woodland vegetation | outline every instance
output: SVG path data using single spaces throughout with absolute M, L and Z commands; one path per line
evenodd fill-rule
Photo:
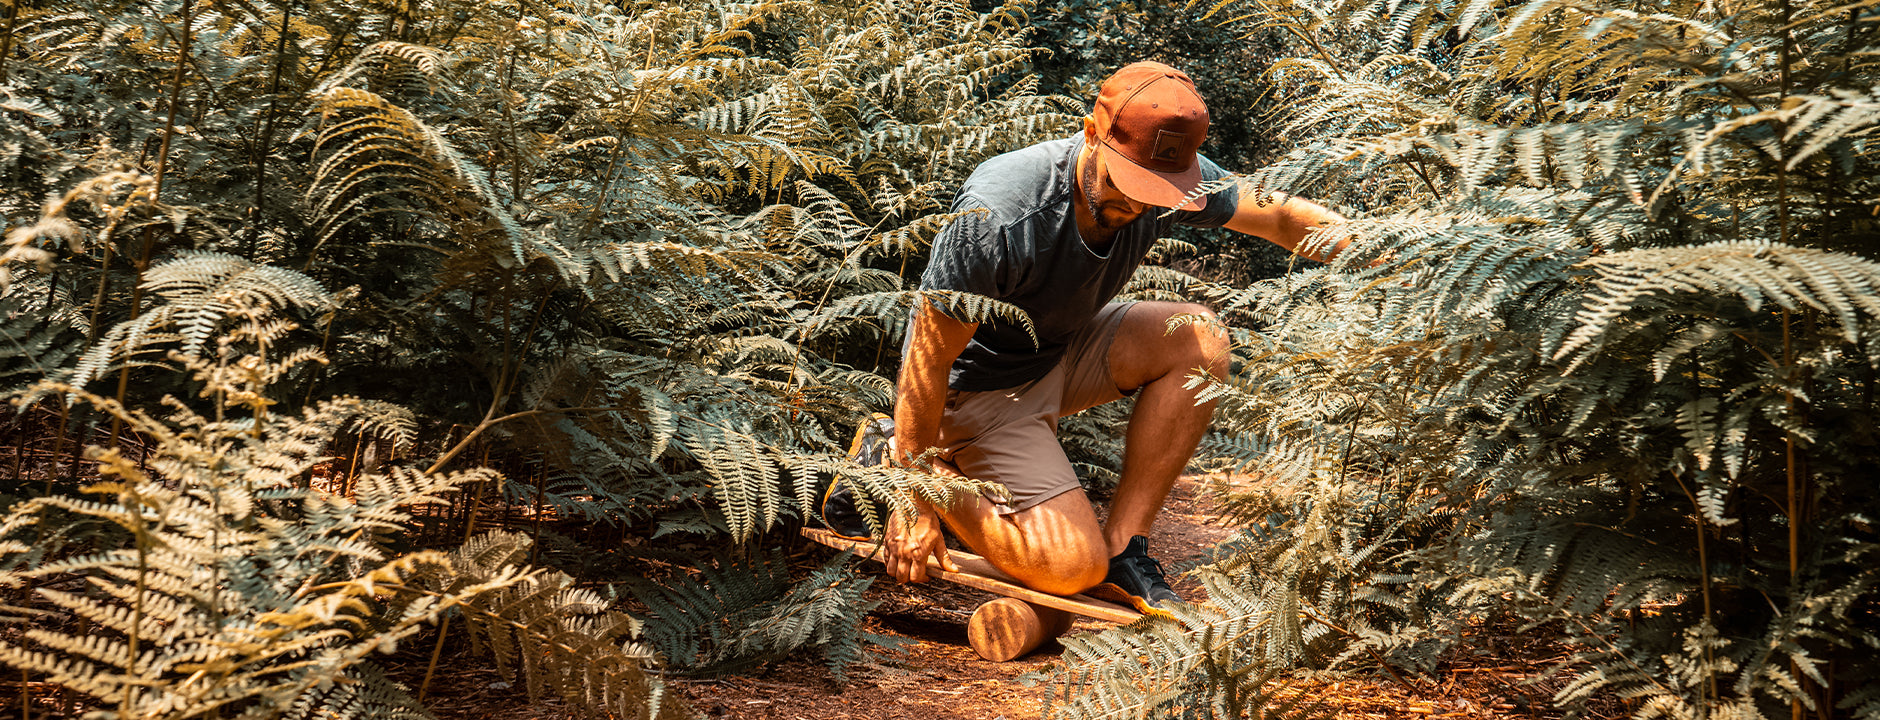
M 842 447 L 859 418 L 889 408 L 903 319 L 954 187 L 982 158 L 1073 131 L 1096 81 L 1128 59 L 1168 59 L 1198 76 L 1220 119 L 1207 152 L 1244 171 L 1247 191 L 1295 191 L 1345 211 L 1356 248 L 1328 267 L 1261 255 L 1226 237 L 1187 235 L 1162 243 L 1129 292 L 1212 304 L 1237 338 L 1232 379 L 1203 389 L 1222 404 L 1198 465 L 1258 476 L 1257 492 L 1221 487 L 1240 535 L 1197 568 L 1213 602 L 1155 622 L 1069 639 L 1050 717 L 1230 717 L 1314 712 L 1271 693 L 1274 678 L 1345 672 L 1428 673 L 1480 623 L 1510 621 L 1572 647 L 1560 708 L 1617 696 L 1640 718 L 1880 717 L 1880 493 L 1874 493 L 1880 273 L 1875 236 L 1880 23 L 1874 0 L 1223 0 L 1213 5 L 937 0 L 364 0 L 6 0 L 0 20 L 0 387 L 11 400 L 0 525 L 0 659 L 17 679 L 60 685 L 99 718 L 427 717 L 420 688 L 391 682 L 373 659 L 384 650 L 464 632 L 521 688 L 600 717 L 687 717 L 661 676 L 732 672 L 796 652 L 819 655 L 836 678 L 872 652 L 860 625 L 871 575 L 843 560 L 796 578 L 772 548 L 807 519 L 816 479 L 836 474 L 886 501 L 972 489 L 845 461 Z M 1094 491 L 1113 481 L 1120 410 L 1067 423 L 1066 439 Z M 934 297 L 979 315 L 1011 312 L 980 297 Z

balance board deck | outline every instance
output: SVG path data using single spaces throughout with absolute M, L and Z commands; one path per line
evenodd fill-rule
M 927 561 L 931 573 L 942 579 L 997 594 L 1103 621 L 1126 624 L 1140 620 L 1143 615 L 1128 607 L 1084 595 L 1059 596 L 1024 588 L 1014 579 L 994 567 L 979 555 L 948 549 L 951 559 L 962 572 L 954 572 L 941 569 L 937 560 L 930 557 Z M 881 563 L 881 549 L 878 543 L 848 539 L 821 528 L 803 528 L 802 535 L 815 542 L 840 550 L 850 550 L 861 556 Z

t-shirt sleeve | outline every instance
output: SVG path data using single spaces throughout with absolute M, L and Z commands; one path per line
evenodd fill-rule
M 929 290 L 949 290 L 973 293 L 996 299 L 1004 298 L 1011 290 L 1008 282 L 1013 273 L 1012 260 L 1004 251 L 1004 232 L 983 203 L 974 197 L 963 195 L 953 205 L 953 212 L 965 213 L 948 224 L 936 237 L 928 265 L 922 277 L 921 288 Z
M 1237 208 L 1239 195 L 1237 185 L 1230 185 L 1207 195 L 1207 206 L 1200 210 L 1178 210 L 1172 217 L 1175 223 L 1197 227 L 1215 228 L 1224 226 L 1233 216 Z M 1229 177 L 1229 173 L 1204 156 L 1197 156 L 1197 160 L 1200 165 L 1203 184 Z

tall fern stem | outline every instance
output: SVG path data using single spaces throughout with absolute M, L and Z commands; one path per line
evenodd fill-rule
M 132 534 L 136 545 L 137 567 L 135 594 L 132 601 L 132 620 L 128 629 L 127 655 L 128 671 L 133 678 L 140 674 L 139 660 L 141 635 L 140 630 L 145 616 L 148 586 L 150 536 L 143 518 L 145 508 L 141 498 L 136 498 L 131 505 L 134 511 L 128 514 L 132 521 Z M 118 716 L 129 717 L 135 704 L 135 692 L 140 683 L 128 681 L 125 685 Z M 133 486 L 124 491 L 123 495 L 135 497 L 138 490 Z
M 542 522 L 546 477 L 546 468 L 537 471 L 534 485 L 535 495 L 533 507 L 532 540 L 530 559 L 532 564 L 539 561 L 540 536 L 542 529 Z
M 7 5 L 6 29 L 4 35 L 0 35 L 0 83 L 4 83 L 7 78 L 7 65 L 16 31 L 18 19 L 20 12 L 20 5 L 26 0 L 8 0 Z
M 527 7 L 526 3 L 518 2 L 517 7 L 517 16 L 507 35 L 507 50 L 501 82 L 502 110 L 511 163 L 511 204 L 521 204 L 524 179 L 523 157 L 514 110 L 515 95 L 512 90 L 517 59 L 521 43 L 517 40 Z
M 507 310 L 510 303 L 505 303 L 505 358 L 494 384 L 491 403 L 479 424 L 442 455 L 426 472 L 435 473 L 464 450 L 487 429 L 504 421 L 541 414 L 544 410 L 529 410 L 498 417 L 496 413 L 506 405 L 512 388 L 521 371 L 522 360 L 540 323 L 546 306 L 554 293 L 561 285 L 558 277 L 549 287 L 538 304 L 529 326 L 528 335 L 523 338 L 519 347 L 510 347 L 513 342 L 513 333 L 509 332 Z M 584 408 L 580 410 L 596 410 L 593 408 Z
M 287 60 L 288 38 L 291 33 L 291 21 L 294 4 L 290 2 L 284 6 L 275 51 L 276 56 L 271 72 L 268 91 L 269 101 L 265 110 L 257 144 L 253 153 L 255 182 L 253 214 L 247 233 L 244 251 L 246 256 L 252 259 L 257 251 L 258 238 L 265 214 L 266 161 L 272 150 L 272 141 L 280 96 L 281 79 Z
M 1673 472 L 1671 475 L 1692 505 L 1691 519 L 1695 530 L 1699 563 L 1701 596 L 1705 621 L 1710 627 L 1717 627 L 1712 598 L 1713 582 L 1708 556 L 1708 546 L 1704 510 L 1696 495 L 1688 487 L 1679 473 Z M 1706 675 L 1706 681 L 1708 696 L 1701 699 L 1706 703 L 1715 702 L 1719 697 L 1716 674 L 1712 673 Z M 1714 648 L 1707 643 L 1704 647 L 1705 661 L 1708 666 L 1715 666 Z
M 149 200 L 149 209 L 153 211 L 160 200 L 167 171 L 171 145 L 175 134 L 177 114 L 181 101 L 182 85 L 189 62 L 193 31 L 194 0 L 184 0 L 181 8 L 182 30 L 170 90 L 165 124 L 158 152 L 157 167 L 153 177 L 154 188 Z M 142 235 L 142 251 L 136 266 L 136 283 L 133 288 L 129 314 L 133 319 L 140 313 L 144 290 L 143 283 L 154 250 L 156 224 L 145 225 Z M 130 366 L 127 356 L 125 366 L 121 368 L 114 398 L 121 407 L 127 394 Z M 113 413 L 109 445 L 116 448 L 123 420 Z
M 1800 529 L 1806 520 L 1802 515 L 1799 499 L 1801 485 L 1799 456 L 1795 443 L 1794 430 L 1784 431 L 1788 527 L 1788 564 L 1791 592 L 1800 593 Z M 1785 369 L 1792 377 L 1787 378 L 1789 386 L 1784 389 L 1785 411 L 1791 420 L 1797 416 L 1798 408 L 1793 389 L 1795 368 L 1793 356 L 1791 311 L 1784 309 L 1782 315 L 1783 354 Z
M 87 344 L 95 342 L 100 331 L 100 322 L 102 310 L 108 292 L 110 264 L 114 254 L 115 242 L 107 242 L 102 245 L 100 264 L 100 278 L 89 315 Z
M 1791 598 L 1800 598 L 1803 593 L 1800 574 L 1801 527 L 1808 521 L 1802 501 L 1804 490 L 1799 451 L 1796 446 L 1795 429 L 1784 430 L 1785 465 L 1788 525 L 1788 560 Z M 1793 387 L 1799 379 L 1794 360 L 1791 311 L 1784 309 L 1782 313 L 1784 371 L 1789 374 L 1784 387 L 1785 411 L 1792 424 L 1798 416 L 1798 406 Z M 1803 673 L 1797 661 L 1791 658 L 1788 669 L 1797 683 L 1791 703 L 1791 720 L 1801 720 L 1804 713 L 1802 695 L 1808 692 L 1811 682 L 1809 676 Z
M 70 403 L 61 397 L 59 403 L 60 421 L 56 432 L 53 450 L 50 456 L 51 460 L 51 468 L 47 474 L 42 496 L 47 497 L 53 495 L 54 483 L 57 473 L 58 457 L 63 452 L 69 426 L 71 411 Z
M 426 667 L 425 672 L 420 684 L 417 699 L 421 702 L 427 698 L 428 688 L 434 676 L 450 628 L 451 616 L 446 614 L 439 622 L 438 636 Z
M 149 267 L 155 244 L 155 224 L 144 227 L 142 251 L 135 265 L 136 280 L 132 293 L 129 315 L 133 319 L 139 315 L 144 293 L 143 282 L 145 273 Z M 128 389 L 128 380 L 131 367 L 127 351 L 125 365 L 121 368 L 114 397 L 120 405 L 124 404 Z M 122 426 L 122 419 L 113 414 L 109 442 L 109 446 L 116 447 Z M 164 143 L 167 153 L 168 137 Z M 166 134 L 170 131 L 166 127 Z M 158 167 L 162 167 L 161 160 Z

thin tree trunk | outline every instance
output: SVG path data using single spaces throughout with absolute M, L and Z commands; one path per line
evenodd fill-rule
M 150 210 L 154 210 L 162 195 L 172 141 L 175 134 L 175 123 L 181 100 L 183 80 L 189 61 L 193 30 L 194 0 L 184 0 L 181 8 L 182 32 L 172 80 L 164 130 L 159 148 Z M 136 266 L 137 281 L 133 289 L 130 316 L 134 319 L 139 313 L 144 290 L 142 281 L 151 259 L 155 243 L 155 224 L 149 224 L 144 227 L 142 252 Z M 128 363 L 121 368 L 115 399 L 122 406 L 127 393 L 130 368 Z M 121 419 L 113 415 L 110 436 L 110 446 L 115 447 L 122 423 Z
M 248 259 L 253 260 L 257 251 L 258 237 L 265 215 L 266 187 L 266 161 L 271 149 L 283 70 L 287 62 L 292 12 L 295 6 L 291 2 L 284 7 L 275 52 L 276 56 L 269 83 L 269 102 L 264 114 L 257 145 L 253 156 L 255 179 L 254 207 L 245 243 L 244 254 Z

